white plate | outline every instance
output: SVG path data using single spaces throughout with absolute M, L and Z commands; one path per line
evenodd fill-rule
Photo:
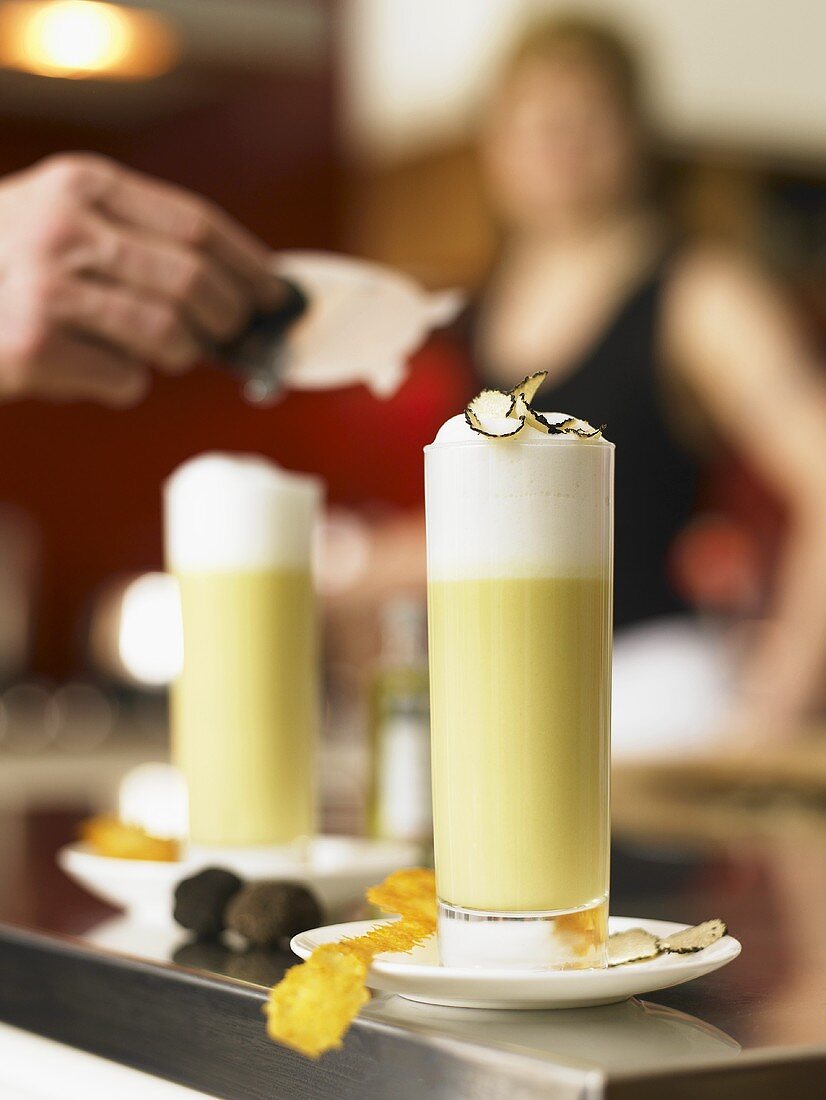
M 411 1000 L 455 1007 L 524 1009 L 585 1007 L 615 1003 L 633 996 L 678 985 L 716 970 L 737 957 L 742 945 L 728 934 L 710 947 L 692 954 L 665 954 L 653 959 L 602 970 L 562 971 L 510 971 L 481 968 L 463 969 L 442 967 L 439 963 L 436 936 L 408 954 L 394 953 L 381 954 L 375 957 L 366 982 L 371 989 L 395 993 Z M 306 959 L 314 948 L 320 945 L 363 934 L 382 922 L 362 921 L 325 927 L 298 934 L 291 942 L 292 951 Z M 685 925 L 647 919 L 612 917 L 608 920 L 611 934 L 640 926 L 660 937 L 681 930 Z
M 312 840 L 303 852 L 281 848 L 229 849 L 225 851 L 193 850 L 177 863 L 118 859 L 97 855 L 84 843 L 69 844 L 57 853 L 57 863 L 68 875 L 91 893 L 148 923 L 167 924 L 171 921 L 174 889 L 181 880 L 207 866 L 224 866 L 245 879 L 282 878 L 310 886 L 328 911 L 334 912 L 351 903 L 363 900 L 365 889 L 401 867 L 415 865 L 421 858 L 417 846 L 407 842 L 381 841 L 358 838 L 320 836 Z

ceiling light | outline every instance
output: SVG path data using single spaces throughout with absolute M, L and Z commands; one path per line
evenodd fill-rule
M 159 75 L 172 67 L 178 53 L 174 31 L 167 21 L 155 13 L 91 0 L 49 0 L 45 2 L 20 0 L 0 7 L 0 64 L 45 76 L 69 78 L 124 79 L 144 79 Z

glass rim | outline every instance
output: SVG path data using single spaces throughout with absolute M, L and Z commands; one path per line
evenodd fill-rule
M 606 447 L 612 449 L 616 448 L 615 443 L 602 436 L 598 439 L 574 439 L 560 435 L 552 436 L 544 436 L 540 441 L 533 441 L 529 442 L 512 437 L 501 437 L 501 442 L 506 443 L 510 446 L 526 447 L 565 446 L 580 445 L 590 447 Z M 486 437 L 478 439 L 457 440 L 442 442 L 434 441 L 423 446 L 423 452 L 428 455 L 429 451 L 453 448 L 487 447 L 498 442 L 497 437 Z

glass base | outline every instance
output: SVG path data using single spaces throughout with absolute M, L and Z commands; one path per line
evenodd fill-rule
M 438 938 L 441 963 L 445 967 L 520 970 L 564 970 L 603 968 L 607 966 L 608 897 L 597 899 L 575 909 L 537 912 L 493 912 L 461 908 L 438 900 Z

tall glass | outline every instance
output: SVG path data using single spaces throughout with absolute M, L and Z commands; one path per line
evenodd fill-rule
M 313 478 L 284 471 L 266 460 L 250 456 L 207 454 L 187 462 L 172 475 L 165 486 L 166 557 L 180 587 L 184 648 L 183 667 L 172 693 L 172 749 L 189 787 L 190 843 L 211 846 L 282 845 L 312 834 L 314 822 L 314 756 L 318 695 L 316 618 L 310 559 L 312 530 L 322 491 Z
M 457 417 L 448 422 L 425 450 L 434 821 L 440 952 L 444 965 L 540 969 L 606 966 L 609 836 L 610 686 L 612 633 L 613 445 L 605 440 L 539 433 L 526 426 L 514 439 L 484 439 Z

